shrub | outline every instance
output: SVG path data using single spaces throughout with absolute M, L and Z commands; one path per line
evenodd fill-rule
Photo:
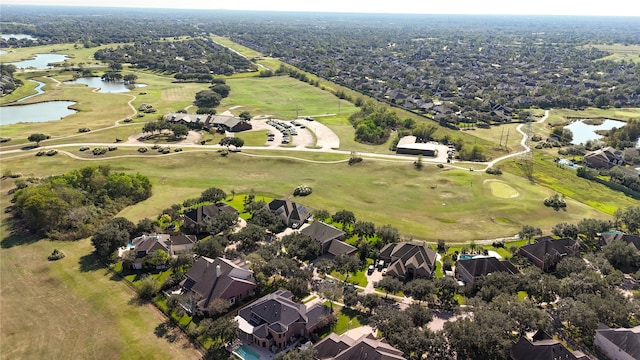
M 349 165 L 354 165 L 359 163 L 363 161 L 362 157 L 356 156 L 351 156 L 348 162 Z
M 544 200 L 544 204 L 545 206 L 555 208 L 553 209 L 558 210 L 561 208 L 566 208 L 566 202 L 561 194 L 555 194 L 550 197 Z
M 312 188 L 308 186 L 304 185 L 300 185 L 295 188 L 293 194 L 295 196 L 307 196 L 311 194 L 312 192 Z
M 98 147 L 99 148 L 95 148 L 92 150 L 92 154 L 95 156 L 98 156 L 106 154 L 107 150 L 106 148 L 102 148 Z
M 137 151 L 141 153 L 145 153 L 149 150 L 145 147 L 139 147 Z
M 46 153 L 47 156 L 53 156 L 57 154 L 58 152 L 57 150 L 53 149 L 52 150 L 48 150 Z
M 128 123 L 132 122 L 134 120 L 131 118 L 127 118 L 123 120 L 123 122 Z
M 48 256 L 48 260 L 53 261 L 61 259 L 65 257 L 66 256 L 65 253 L 57 249 L 54 249 L 52 253 Z
M 502 175 L 502 170 L 500 168 L 496 168 L 490 167 L 488 168 L 487 168 L 485 172 L 488 174 L 495 175 Z
M 109 146 L 108 149 L 108 151 L 114 151 L 118 149 L 118 147 L 116 146 Z
M 438 164 L 437 167 L 442 169 L 443 167 L 444 169 L 444 164 Z
M 79 151 L 83 152 L 84 151 L 88 150 L 91 148 L 88 146 L 84 146 L 80 147 Z
M 91 131 L 90 128 L 84 127 L 81 128 L 80 129 L 79 127 L 78 132 L 83 133 L 89 132 Z

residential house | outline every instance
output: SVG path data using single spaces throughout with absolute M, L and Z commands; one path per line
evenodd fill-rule
M 145 234 L 132 240 L 133 250 L 135 255 L 135 259 L 131 265 L 133 269 L 139 270 L 143 268 L 144 258 L 155 251 L 160 250 L 164 251 L 170 256 L 175 256 L 177 253 L 191 250 L 197 240 L 195 236 L 191 236 L 182 234 L 169 235 L 169 234 Z
M 345 232 L 331 225 L 318 221 L 316 221 L 304 227 L 300 231 L 300 233 L 308 235 L 314 240 L 320 243 L 320 255 L 328 255 L 331 257 L 342 255 L 353 255 L 358 249 L 342 241 L 345 236 Z
M 205 205 L 188 211 L 181 215 L 181 217 L 184 221 L 182 227 L 187 230 L 193 233 L 199 233 L 203 231 L 204 222 L 217 216 L 223 212 L 230 212 L 238 214 L 237 210 L 230 206 L 225 204 L 214 204 L 212 205 Z
M 600 325 L 596 331 L 594 342 L 595 347 L 610 360 L 635 360 L 640 359 L 640 326 L 629 328 L 610 328 L 604 325 Z
M 607 147 L 591 152 L 587 154 L 583 157 L 583 160 L 587 166 L 594 168 L 610 168 L 617 165 L 620 166 L 624 165 L 624 161 L 622 157 L 622 152 L 618 151 L 611 147 Z
M 303 224 L 311 217 L 311 209 L 299 204 L 294 203 L 289 199 L 275 199 L 270 201 L 268 205 L 269 210 L 276 214 L 283 222 L 286 226 L 295 229 L 299 228 Z
M 431 278 L 434 272 L 437 254 L 434 250 L 430 248 L 425 244 L 417 242 L 403 242 L 399 243 L 391 243 L 382 248 L 378 257 L 388 265 L 386 273 L 387 275 L 396 277 L 401 280 L 408 281 L 412 279 L 420 277 L 425 278 Z
M 533 337 L 532 341 L 522 336 L 512 347 L 510 355 L 510 360 L 574 360 L 589 359 L 583 353 L 576 351 L 577 352 L 572 352 L 561 343 L 553 339 L 550 335 L 540 329 Z
M 403 352 L 395 348 L 382 339 L 377 339 L 371 334 L 366 334 L 355 340 L 344 334 L 342 336 L 332 333 L 314 345 L 313 347 L 317 352 L 317 358 L 321 360 L 398 360 L 405 359 Z
M 522 246 L 519 250 L 519 254 L 527 258 L 535 265 L 542 270 L 546 270 L 552 267 L 564 257 L 567 256 L 579 256 L 579 244 L 574 240 L 569 238 L 555 239 L 548 237 L 544 237 L 542 238 L 536 239 L 534 243 Z
M 213 259 L 205 257 L 199 257 L 186 274 L 186 278 L 180 283 L 182 289 L 182 293 L 187 295 L 189 305 L 187 307 L 190 312 L 194 312 L 194 310 L 201 310 L 205 311 L 214 299 L 224 299 L 229 301 L 232 305 L 252 295 L 256 287 L 256 282 L 253 275 L 253 271 L 249 270 L 247 265 L 242 263 L 233 262 L 227 259 L 220 257 Z
M 507 260 L 501 261 L 494 257 L 490 256 L 488 257 L 476 257 L 469 259 L 461 259 L 456 261 L 455 268 L 455 277 L 466 284 L 470 284 L 473 285 L 479 279 L 492 273 L 503 272 L 510 274 L 515 274 L 519 271 Z
M 308 308 L 303 304 L 298 304 L 292 300 L 293 294 L 286 290 L 281 289 L 261 298 L 240 310 L 235 318 L 239 327 L 239 338 L 244 341 L 266 349 L 276 352 L 284 349 L 299 337 L 307 337 L 320 326 L 324 324 L 324 320 L 331 314 L 328 306 L 316 304 Z
M 599 244 L 600 246 L 604 246 L 610 244 L 611 242 L 619 240 L 634 245 L 636 249 L 640 250 L 640 235 L 636 234 L 626 234 L 622 232 L 618 231 L 610 231 L 608 232 L 604 232 L 600 235 Z
M 211 127 L 215 127 L 221 131 L 236 132 L 251 130 L 252 126 L 250 122 L 233 116 L 221 115 L 216 115 L 209 119 L 206 126 Z

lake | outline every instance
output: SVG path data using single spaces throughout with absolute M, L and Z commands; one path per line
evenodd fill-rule
M 77 103 L 72 101 L 50 101 L 48 102 L 36 103 L 32 104 L 22 105 L 6 106 L 0 107 L 0 125 L 14 124 L 24 122 L 43 122 L 59 120 L 69 115 L 76 113 L 76 111 L 68 108 Z
M 573 139 L 572 144 L 583 144 L 590 140 L 595 140 L 603 138 L 594 131 L 601 130 L 609 130 L 615 127 L 619 128 L 625 125 L 627 123 L 616 120 L 606 119 L 599 125 L 590 125 L 585 123 L 584 120 L 577 120 L 573 122 L 564 128 L 571 130 L 573 134 Z
M 26 34 L 1 34 L 0 37 L 3 39 L 8 40 L 12 38 L 14 38 L 18 40 L 25 39 L 32 40 L 36 40 L 36 38 L 30 35 Z
M 8 63 L 14 65 L 20 69 L 32 68 L 41 69 L 48 69 L 53 67 L 48 64 L 53 63 L 59 63 L 64 61 L 69 58 L 67 55 L 57 54 L 36 54 L 34 58 L 17 62 Z
M 98 92 L 103 93 L 120 93 L 127 92 L 131 91 L 128 86 L 121 82 L 112 82 L 104 81 L 99 77 L 82 77 L 72 81 L 67 81 L 63 84 L 84 84 L 90 87 L 95 88 L 99 88 Z M 132 84 L 136 88 L 141 87 L 145 87 L 147 84 Z

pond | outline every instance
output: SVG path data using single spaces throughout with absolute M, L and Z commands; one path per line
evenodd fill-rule
M 30 35 L 26 34 L 1 34 L 0 37 L 5 40 L 8 40 L 12 38 L 19 40 L 25 39 L 30 40 L 36 40 L 36 38 Z
M 598 130 L 609 130 L 615 127 L 619 128 L 625 125 L 626 123 L 621 121 L 608 119 L 604 119 L 602 123 L 598 125 L 590 125 L 586 123 L 584 119 L 582 120 L 577 120 L 573 122 L 564 128 L 571 130 L 573 134 L 573 139 L 572 144 L 583 144 L 590 140 L 595 140 L 603 138 L 595 132 Z
M 141 87 L 145 87 L 145 84 L 139 84 L 127 85 L 122 82 L 112 82 L 104 81 L 99 77 L 82 77 L 72 81 L 67 81 L 63 84 L 84 84 L 90 87 L 99 89 L 98 92 L 103 93 L 120 93 L 127 92 L 131 91 L 131 87 L 136 88 Z
M 20 69 L 32 68 L 41 69 L 48 69 L 53 67 L 48 64 L 55 63 L 59 63 L 63 62 L 70 57 L 66 55 L 58 54 L 36 54 L 34 58 L 17 62 L 8 63 L 16 66 L 16 67 Z
M 51 101 L 46 102 L 22 105 L 6 106 L 0 107 L 0 125 L 14 124 L 24 122 L 43 122 L 59 120 L 69 115 L 76 113 L 76 111 L 69 108 L 69 107 L 77 103 L 72 101 Z

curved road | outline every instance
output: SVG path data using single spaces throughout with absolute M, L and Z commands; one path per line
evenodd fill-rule
M 47 145 L 32 149 L 17 149 L 0 151 L 0 156 L 4 159 L 8 159 L 18 156 L 25 155 L 28 151 L 38 150 L 55 149 L 69 147 L 92 146 L 98 146 L 102 147 L 113 146 L 114 143 L 65 143 L 67 144 Z M 288 151 L 334 153 L 332 154 L 351 155 L 351 151 L 333 149 L 326 146 L 318 149 L 306 148 L 273 147 L 257 146 L 245 146 L 244 150 Z M 486 166 L 484 170 L 495 165 L 499 162 L 512 157 L 522 155 L 532 150 L 526 145 L 527 140 L 527 136 L 522 130 L 523 123 L 517 127 L 517 131 L 522 134 L 521 146 L 525 149 L 524 150 L 497 158 L 489 162 L 481 163 L 461 163 L 464 164 L 483 164 Z M 358 153 L 356 155 L 373 160 L 401 162 L 412 162 L 416 160 L 415 156 L 408 156 L 387 154 L 365 153 Z M 66 151 L 60 151 L 64 154 L 79 160 L 103 160 L 128 157 L 144 157 L 148 158 L 151 155 L 123 155 L 99 158 L 87 158 L 79 157 Z M 262 157 L 279 157 L 317 163 L 330 163 L 343 162 L 348 160 L 330 161 L 314 161 L 290 156 L 270 155 L 260 155 L 244 153 L 240 153 L 245 156 Z M 186 147 L 195 148 L 201 151 L 216 151 L 224 147 L 217 145 L 191 145 L 182 143 L 179 147 Z M 144 144 L 138 143 L 127 143 L 115 144 L 119 147 L 139 147 Z M 464 170 L 468 170 L 468 167 L 457 165 L 452 163 L 445 166 Z M 543 123 L 548 117 L 550 111 L 546 110 L 544 116 L 535 123 Z M 422 158 L 425 163 L 443 163 L 441 162 Z M 160 146 L 175 147 L 175 144 L 156 144 Z M 155 156 L 167 156 L 179 154 L 179 153 L 152 155 Z M 71 138 L 82 134 L 74 134 L 61 138 Z M 117 123 L 110 128 L 117 126 L 127 126 Z

